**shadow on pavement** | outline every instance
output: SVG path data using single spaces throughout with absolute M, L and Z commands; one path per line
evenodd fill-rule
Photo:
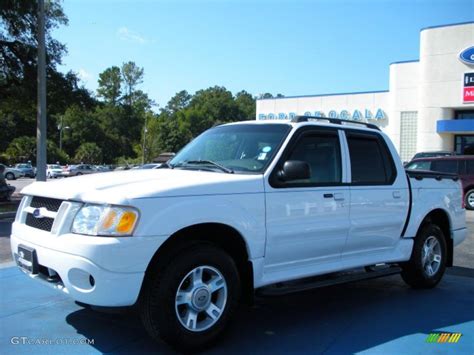
M 325 288 L 294 295 L 274 298 L 258 299 L 255 306 L 241 308 L 227 334 L 215 347 L 209 349 L 208 353 L 236 352 L 266 352 L 279 353 L 292 352 L 331 353 L 354 353 L 364 351 L 390 353 L 447 351 L 446 346 L 451 346 L 450 351 L 470 354 L 474 353 L 474 308 L 472 302 L 474 295 L 474 279 L 450 275 L 446 277 L 437 288 L 430 290 L 413 290 L 404 285 L 399 276 Z M 170 349 L 163 343 L 155 343 L 147 337 L 136 314 L 103 314 L 85 308 L 66 315 L 66 320 L 80 334 L 95 341 L 94 347 L 101 352 L 149 352 L 170 353 Z M 465 333 L 458 344 L 430 344 L 425 342 L 427 335 L 436 330 Z

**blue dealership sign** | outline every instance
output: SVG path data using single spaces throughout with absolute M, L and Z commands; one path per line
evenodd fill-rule
M 459 59 L 463 62 L 470 65 L 474 65 L 474 46 L 467 48 L 460 53 L 459 55 Z

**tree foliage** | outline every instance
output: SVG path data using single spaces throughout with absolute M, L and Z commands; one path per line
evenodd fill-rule
M 78 163 L 83 163 L 98 164 L 102 163 L 102 151 L 96 143 L 91 142 L 87 142 L 81 144 L 77 150 L 75 157 L 75 161 Z
M 47 143 L 48 161 L 66 163 L 72 161 L 90 163 L 112 163 L 120 161 L 139 161 L 144 154 L 146 161 L 151 161 L 163 152 L 175 152 L 181 149 L 185 144 L 208 128 L 222 123 L 255 119 L 255 98 L 244 90 L 234 94 L 222 86 L 213 86 L 191 94 L 184 90 L 177 92 L 158 113 L 151 110 L 156 105 L 140 87 L 145 79 L 145 70 L 131 60 L 120 65 L 112 65 L 99 74 L 97 94 L 99 101 L 83 86 L 75 73 L 61 73 L 56 69 L 66 51 L 65 45 L 52 38 L 51 30 L 60 26 L 67 25 L 68 21 L 58 0 L 46 1 L 47 93 L 48 112 Z M 0 125 L 0 156 L 12 162 L 36 160 L 36 152 L 37 42 L 36 37 L 37 1 L 3 0 L 0 4 Z M 58 149 L 61 134 L 62 150 Z M 270 93 L 262 97 L 273 97 Z
M 100 97 L 104 99 L 106 103 L 113 105 L 117 104 L 120 98 L 121 94 L 121 82 L 122 80 L 121 75 L 120 68 L 116 66 L 111 66 L 113 67 L 108 68 L 103 72 L 99 74 L 98 86 L 97 93 L 98 97 Z
M 0 2 L 0 128 L 0 152 L 5 151 L 12 140 L 22 136 L 34 137 L 36 133 L 37 61 L 37 44 L 36 35 L 37 13 L 37 1 L 4 0 Z M 58 1 L 48 1 L 45 5 L 46 46 L 48 122 L 47 131 L 49 137 L 55 137 L 57 133 L 57 123 L 55 118 L 73 104 L 89 109 L 95 105 L 95 100 L 85 88 L 80 86 L 79 80 L 75 74 L 71 72 L 64 74 L 56 70 L 56 65 L 61 63 L 61 58 L 66 52 L 66 47 L 51 36 L 51 30 L 67 23 L 67 19 Z

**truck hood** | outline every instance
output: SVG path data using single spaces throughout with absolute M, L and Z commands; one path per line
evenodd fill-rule
M 132 199 L 197 195 L 247 193 L 256 193 L 263 192 L 263 176 L 251 174 L 229 174 L 217 172 L 177 169 L 154 169 L 150 170 L 135 170 L 99 173 L 45 182 L 35 182 L 21 190 L 21 194 L 48 197 L 67 200 L 76 200 L 88 202 L 121 204 L 126 203 Z

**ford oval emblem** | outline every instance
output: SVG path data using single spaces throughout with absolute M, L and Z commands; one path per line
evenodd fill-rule
M 38 209 L 38 208 L 33 211 L 33 216 L 36 218 L 42 218 L 41 212 L 40 209 Z
M 467 48 L 460 53 L 459 55 L 459 59 L 463 62 L 469 65 L 473 65 L 474 63 L 474 46 Z

